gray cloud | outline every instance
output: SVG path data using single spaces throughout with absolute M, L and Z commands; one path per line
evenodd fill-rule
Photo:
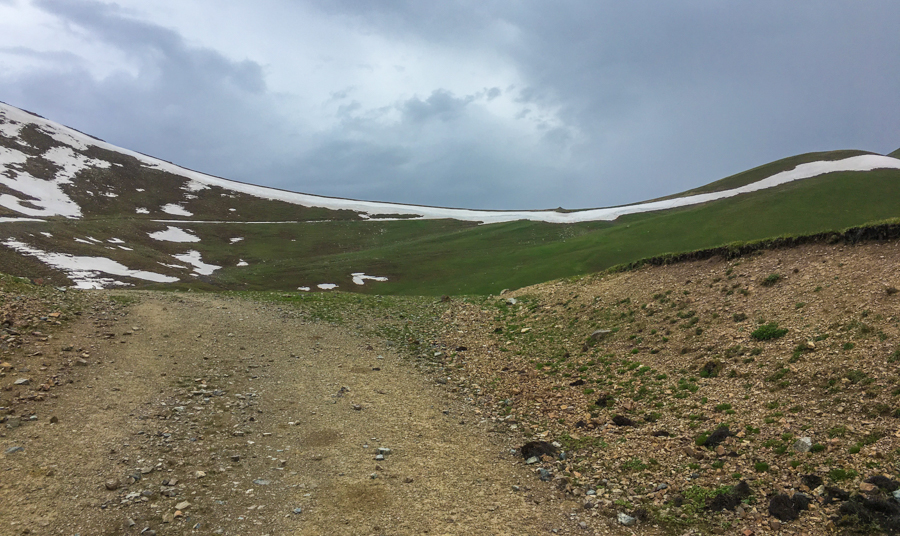
M 374 106 L 368 96 L 381 88 L 309 77 L 309 83 L 325 87 L 319 113 L 331 121 L 324 126 L 296 113 L 298 96 L 272 90 L 266 76 L 279 66 L 194 45 L 190 36 L 150 22 L 116 4 L 84 0 L 37 0 L 33 3 L 65 23 L 76 34 L 84 34 L 128 57 L 128 68 L 100 77 L 88 70 L 92 59 L 73 51 L 42 52 L 23 46 L 6 46 L 0 54 L 36 60 L 25 72 L 0 73 L 1 98 L 118 144 L 221 176 L 313 193 L 424 204 L 495 208 L 586 207 L 634 202 L 687 189 L 778 158 L 808 151 L 851 148 L 888 152 L 898 147 L 900 65 L 890 61 L 900 47 L 900 35 L 894 28 L 900 5 L 889 0 L 856 3 L 828 0 L 813 5 L 765 0 L 719 4 L 701 0 L 666 3 L 643 1 L 554 2 L 493 0 L 444 2 L 337 0 L 310 0 L 303 5 L 347 32 L 335 32 L 329 45 L 337 47 L 351 35 L 377 36 L 423 52 L 435 47 L 466 57 L 488 57 L 517 75 L 515 85 L 485 81 L 479 90 L 452 91 L 445 85 L 418 92 L 403 88 Z M 415 77 L 414 65 L 393 57 L 384 61 L 389 71 Z M 361 57 L 351 68 L 378 73 L 380 57 Z M 266 4 L 291 12 L 292 2 Z M 447 62 L 437 66 L 453 72 L 462 66 Z M 328 56 L 329 50 L 321 44 L 314 53 Z

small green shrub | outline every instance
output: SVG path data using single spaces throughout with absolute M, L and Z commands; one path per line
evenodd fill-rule
M 780 328 L 776 322 L 770 322 L 759 327 L 751 333 L 751 337 L 756 340 L 763 341 L 777 339 L 787 334 L 789 330 L 785 328 Z
M 766 472 L 769 470 L 769 466 L 770 465 L 765 462 L 756 462 L 754 465 L 754 469 L 755 471 L 761 473 Z
M 783 277 L 781 274 L 773 273 L 761 280 L 760 284 L 763 286 L 770 287 L 774 285 L 780 281 Z

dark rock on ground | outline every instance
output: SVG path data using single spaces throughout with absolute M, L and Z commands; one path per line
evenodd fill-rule
M 585 384 L 586 383 L 583 379 L 579 379 L 574 381 L 569 384 L 571 386 L 580 386 Z
M 724 426 L 713 431 L 706 439 L 702 446 L 709 448 L 713 448 L 717 446 L 724 441 L 729 437 L 733 435 L 727 426 Z
M 822 477 L 812 474 L 807 475 L 803 475 L 801 478 L 801 482 L 805 485 L 811 489 L 815 489 L 824 484 Z
M 615 415 L 612 420 L 613 424 L 620 427 L 625 426 L 635 426 L 635 423 L 630 418 L 620 415 Z
M 839 488 L 831 486 L 827 486 L 825 489 L 825 504 L 829 504 L 835 501 L 845 501 L 849 500 L 850 496 L 849 492 L 842 490 Z
M 544 455 L 556 457 L 558 450 L 550 443 L 542 441 L 532 441 L 523 445 L 520 449 L 523 458 L 528 459 L 532 457 L 537 457 L 539 458 Z
M 747 482 L 742 480 L 729 492 L 718 495 L 710 499 L 707 506 L 711 511 L 733 510 L 740 505 L 742 500 L 750 496 L 751 490 Z
M 855 495 L 842 504 L 839 511 L 840 516 L 834 523 L 839 526 L 862 530 L 871 531 L 873 525 L 877 525 L 887 534 L 900 534 L 900 504 L 893 500 L 871 499 L 865 498 L 859 495 Z
M 668 431 L 664 430 L 658 430 L 660 431 L 655 431 L 650 434 L 654 437 L 670 437 L 671 435 Z
M 705 364 L 701 370 L 701 374 L 705 377 L 714 377 L 718 375 L 721 371 L 723 366 L 721 362 L 717 361 L 710 361 Z
M 612 396 L 603 392 L 595 403 L 600 408 L 608 407 L 610 403 L 614 400 Z
M 768 509 L 769 514 L 783 522 L 793 521 L 799 517 L 800 512 L 808 507 L 809 499 L 801 494 L 797 494 L 793 497 L 790 497 L 786 494 L 779 494 L 772 497 L 769 504 Z
M 888 492 L 892 492 L 900 488 L 900 483 L 885 476 L 878 475 L 867 478 L 864 482 L 872 484 L 879 488 Z

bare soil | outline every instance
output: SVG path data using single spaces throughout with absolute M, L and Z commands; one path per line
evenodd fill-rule
M 356 334 L 347 328 L 312 322 L 270 304 L 206 295 L 156 293 L 86 292 L 76 310 L 47 318 L 68 296 L 35 302 L 31 320 L 47 325 L 39 332 L 33 326 L 4 342 L 0 398 L 0 534 L 221 534 L 225 535 L 340 534 L 507 534 L 586 533 L 578 524 L 583 504 L 536 477 L 511 450 L 520 444 L 515 434 L 495 432 L 475 407 L 416 370 L 383 341 Z M 19 312 L 20 326 L 28 320 L 11 293 L 4 299 L 8 310 Z M 375 460 L 378 447 L 391 449 L 382 460 Z M 29 379 L 28 385 L 14 385 L 17 379 Z

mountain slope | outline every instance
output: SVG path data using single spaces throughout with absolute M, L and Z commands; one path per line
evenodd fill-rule
M 276 289 L 337 289 L 387 293 L 438 293 L 494 292 L 555 278 L 586 273 L 644 257 L 772 236 L 833 230 L 900 215 L 900 159 L 854 151 L 812 153 L 778 161 L 673 197 L 625 206 L 576 211 L 475 211 L 337 199 L 272 189 L 209 176 L 115 146 L 5 104 L 0 104 L 0 241 L 0 270 L 19 275 L 44 278 L 55 284 L 88 287 L 119 285 Z

